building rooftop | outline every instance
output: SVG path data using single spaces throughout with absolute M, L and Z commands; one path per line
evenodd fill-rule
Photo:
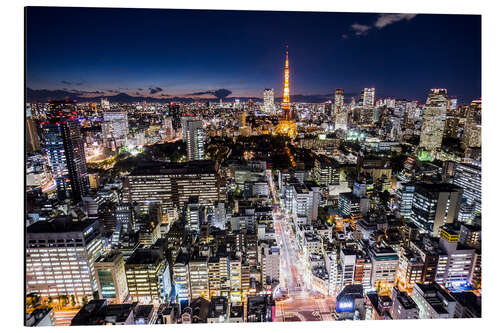
M 172 175 L 199 174 L 208 174 L 216 174 L 215 164 L 213 161 L 207 160 L 198 160 L 196 161 L 192 161 L 181 163 L 175 163 L 153 162 L 142 165 L 131 172 L 130 176 L 158 175 Z
M 415 185 L 415 191 L 420 192 L 454 192 L 463 190 L 459 186 L 447 183 L 418 183 L 416 184 Z
M 96 220 L 73 221 L 72 216 L 59 216 L 47 221 L 43 221 L 37 222 L 27 227 L 27 234 L 42 233 L 55 233 L 78 232 L 83 232 L 91 226 L 99 222 Z
M 104 325 L 108 323 L 122 323 L 126 321 L 132 311 L 136 308 L 138 303 L 136 302 L 129 304 L 108 304 L 107 300 L 101 300 L 92 300 L 79 311 L 71 321 L 71 326 L 94 325 Z
M 162 255 L 160 251 L 155 249 L 147 248 L 137 248 L 128 259 L 126 262 L 126 265 L 149 264 L 156 264 L 162 259 Z
M 107 263 L 111 263 L 115 261 L 119 256 L 122 256 L 122 253 L 119 251 L 111 251 L 106 254 L 107 255 L 101 256 L 95 261 L 98 262 Z

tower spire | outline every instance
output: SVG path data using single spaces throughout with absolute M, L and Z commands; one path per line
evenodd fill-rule
M 286 45 L 286 51 L 285 53 L 286 55 L 284 73 L 283 95 L 282 105 L 283 115 L 282 113 L 282 118 L 288 120 L 291 118 L 290 115 L 290 97 L 289 76 L 289 70 L 288 49 L 288 45 Z
M 296 125 L 291 116 L 290 103 L 290 98 L 289 73 L 290 75 L 289 68 L 288 49 L 288 45 L 286 45 L 285 58 L 284 78 L 283 87 L 282 111 L 281 119 L 275 129 L 275 133 L 288 136 L 294 138 L 297 134 Z

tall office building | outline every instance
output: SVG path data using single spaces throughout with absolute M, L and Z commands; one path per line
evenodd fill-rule
M 413 291 L 412 297 L 419 310 L 419 319 L 438 319 L 453 318 L 456 305 L 456 300 L 442 287 L 438 283 L 428 284 L 423 284 L 417 283 Z
M 263 243 L 261 258 L 262 256 L 262 280 L 263 284 L 267 284 L 267 283 L 271 285 L 278 284 L 280 279 L 280 249 L 277 245 L 273 245 L 269 246 L 267 243 Z
M 29 112 L 27 112 L 26 119 L 26 149 L 28 153 L 31 153 L 39 150 L 40 148 L 40 139 L 38 134 L 37 123 L 32 117 L 31 111 L 32 110 L 28 108 Z
M 445 224 L 451 224 L 457 218 L 462 198 L 463 189 L 455 185 L 449 184 L 436 184 L 420 183 L 415 185 L 411 216 L 411 219 L 422 231 L 431 233 L 435 237 L 439 236 L 441 227 Z
M 413 184 L 409 183 L 404 183 L 400 185 L 402 186 L 397 190 L 397 195 L 399 203 L 399 207 L 400 215 L 405 218 L 409 218 L 411 214 L 415 187 Z
M 447 116 L 445 121 L 444 132 L 444 137 L 450 138 L 454 138 L 454 139 L 458 138 L 459 130 L 459 122 L 460 118 L 458 117 L 451 116 Z
M 434 152 L 441 147 L 444 130 L 447 102 L 446 93 L 446 89 L 431 89 L 427 99 L 423 114 L 422 124 L 419 147 L 430 152 Z
M 339 89 L 335 89 L 334 100 L 334 114 L 337 114 L 342 111 L 344 103 L 344 89 L 338 88 Z
M 181 129 L 181 117 L 182 113 L 179 105 L 172 102 L 169 106 L 169 116 L 173 117 L 172 118 L 172 123 L 174 131 L 177 131 L 180 127 Z
M 195 299 L 199 297 L 210 299 L 209 284 L 209 277 L 208 258 L 203 256 L 193 256 L 189 261 L 189 276 L 191 295 L 191 299 Z
M 222 230 L 224 230 L 227 222 L 226 213 L 225 203 L 223 202 L 215 202 L 214 205 L 212 219 L 211 226 L 216 227 Z
M 200 223 L 202 215 L 203 208 L 204 207 L 200 206 L 198 197 L 194 196 L 191 196 L 187 205 L 186 214 L 186 218 L 187 222 L 186 229 L 192 232 L 199 233 L 200 229 Z
M 264 88 L 263 99 L 263 103 L 264 113 L 267 114 L 272 114 L 275 112 L 274 97 L 274 90 L 272 89 L 266 88 L 265 90 Z
M 203 125 L 201 120 L 188 119 L 186 122 L 186 138 L 187 146 L 188 160 L 192 161 L 195 160 L 204 160 L 204 146 L 203 129 Z
M 340 112 L 336 114 L 335 125 L 335 130 L 341 129 L 343 130 L 347 130 L 348 117 L 348 113 L 347 110 L 345 111 L 340 111 Z
M 209 288 L 211 297 L 216 296 L 222 296 L 229 297 L 230 293 L 229 264 L 229 258 L 228 253 L 220 252 L 213 256 L 208 259 Z
M 474 205 L 475 211 L 479 213 L 481 212 L 481 166 L 470 164 L 460 163 L 455 165 L 454 169 L 454 173 L 452 183 L 460 187 L 464 190 L 463 195 L 469 205 Z
M 440 230 L 440 234 L 439 246 L 446 254 L 441 259 L 438 264 L 435 280 L 438 283 L 447 287 L 461 285 L 468 283 L 472 283 L 475 263 L 476 253 L 475 249 L 466 245 L 459 243 L 460 235 L 460 231 L 456 228 L 452 226 L 446 226 Z
M 128 295 L 128 290 L 123 254 L 119 251 L 112 251 L 98 258 L 94 264 L 96 272 L 97 281 L 99 294 L 99 298 L 104 298 L 116 303 L 123 303 Z
M 35 293 L 43 297 L 50 297 L 54 298 L 64 295 L 74 295 L 79 303 L 82 297 L 92 298 L 93 292 L 98 291 L 94 263 L 103 251 L 103 243 L 99 229 L 99 222 L 95 220 L 88 220 L 80 222 L 74 222 L 70 216 L 60 216 L 48 221 L 41 221 L 28 226 L 26 236 L 26 293 Z
M 175 138 L 175 131 L 173 125 L 173 121 L 172 117 L 164 117 L 163 120 L 163 127 L 165 131 L 165 139 L 167 140 L 171 140 Z
M 461 143 L 462 148 L 466 151 L 471 148 L 477 148 L 481 147 L 481 101 L 479 100 L 477 101 L 472 101 L 468 109 L 462 138 Z
M 390 310 L 390 313 L 393 319 L 419 319 L 419 309 L 417 305 L 409 295 L 405 292 L 400 291 L 398 287 L 394 287 L 392 293 L 392 298 L 393 304 Z
M 173 282 L 175 287 L 176 295 L 177 302 L 188 301 L 191 299 L 190 279 L 189 266 L 189 254 L 185 252 L 180 252 L 177 256 L 175 262 L 173 266 Z
M 151 248 L 137 248 L 127 260 L 125 264 L 125 269 L 129 293 L 133 300 L 147 304 L 165 302 L 171 291 L 171 283 L 168 263 L 163 256 L 160 250 Z
M 129 130 L 128 127 L 128 117 L 126 111 L 107 111 L 103 113 L 102 132 L 105 145 L 109 148 L 115 149 L 119 147 L 127 144 L 127 138 Z
M 54 119 L 48 122 L 42 123 L 48 156 L 52 172 L 56 185 L 57 194 L 59 199 L 64 199 L 70 197 L 76 201 L 80 201 L 83 196 L 88 192 L 89 187 L 89 183 L 83 142 L 78 121 L 70 118 L 65 119 Z
M 363 108 L 370 108 L 374 107 L 375 103 L 375 88 L 371 87 L 373 88 L 364 88 L 363 95 Z
M 132 203 L 136 202 L 142 205 L 148 205 L 152 203 L 164 204 L 168 207 L 183 207 L 188 203 L 190 196 L 198 196 L 200 205 L 212 205 L 215 201 L 225 199 L 225 186 L 220 181 L 213 161 L 204 160 L 202 161 L 192 161 L 184 163 L 155 163 L 149 166 L 135 169 L 124 181 L 123 190 L 123 201 L 126 203 Z

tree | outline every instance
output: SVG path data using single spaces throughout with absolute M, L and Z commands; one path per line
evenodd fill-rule
M 27 300 L 26 302 L 28 306 L 33 307 L 37 305 L 40 299 L 40 297 L 39 295 L 34 293 L 31 293 L 27 295 Z
M 386 190 L 384 190 L 380 195 L 380 203 L 385 207 L 390 198 L 390 193 Z
M 74 307 L 75 307 L 76 303 L 76 300 L 75 295 L 71 295 L 71 306 Z
M 53 300 L 52 296 L 49 296 L 48 299 L 48 306 L 54 305 L 53 304 Z
M 81 302 L 83 306 L 84 304 L 84 306 L 88 303 L 87 298 L 88 297 L 84 296 L 81 298 Z
M 59 298 L 59 304 L 63 307 L 67 306 L 67 305 L 69 301 L 68 295 L 60 295 Z

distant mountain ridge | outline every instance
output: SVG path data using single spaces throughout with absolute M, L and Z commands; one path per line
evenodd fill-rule
M 184 103 L 199 102 L 218 102 L 219 98 L 198 98 L 174 96 L 162 98 L 152 97 L 134 96 L 124 93 L 119 93 L 115 95 L 90 97 L 84 97 L 81 93 L 64 90 L 59 90 L 35 89 L 27 88 L 26 93 L 26 98 L 28 103 L 39 102 L 46 102 L 50 100 L 61 100 L 65 99 L 74 100 L 78 102 L 100 102 L 100 99 L 104 97 L 112 103 L 134 103 L 138 102 L 159 103 L 180 102 Z M 333 99 L 333 94 L 316 94 L 312 95 L 291 95 L 291 102 L 316 103 L 322 103 Z M 261 102 L 264 100 L 260 97 L 234 97 L 223 98 L 223 102 L 231 102 L 238 98 L 242 102 L 246 102 L 250 99 Z M 357 94 L 344 94 L 345 98 L 349 98 Z M 280 102 L 283 97 L 276 97 L 275 101 Z

